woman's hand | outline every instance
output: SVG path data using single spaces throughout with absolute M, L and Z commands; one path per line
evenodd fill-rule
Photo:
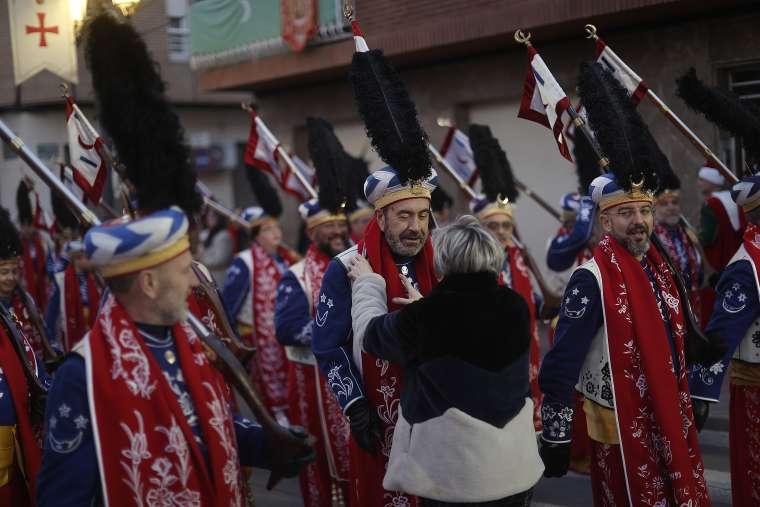
M 402 274 L 399 274 L 399 276 L 405 289 L 407 293 L 407 298 L 395 297 L 392 300 L 393 303 L 403 305 L 407 305 L 422 298 L 423 297 L 419 291 L 414 287 L 410 279 Z
M 361 255 L 357 255 L 350 261 L 349 265 L 348 276 L 351 281 L 354 281 L 364 274 L 369 274 L 374 272 L 371 266 L 367 260 Z

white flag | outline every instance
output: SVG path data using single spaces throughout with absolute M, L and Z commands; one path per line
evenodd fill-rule
M 68 0 L 45 0 L 41 2 L 30 0 L 8 0 L 10 27 L 13 55 L 14 79 L 17 86 L 43 70 L 47 70 L 70 82 L 77 83 L 77 64 L 74 25 Z
M 69 146 L 72 174 L 72 178 L 81 189 L 88 200 L 96 204 L 100 203 L 102 193 L 106 180 L 106 159 L 104 142 L 75 103 L 71 97 L 66 97 L 66 111 Z

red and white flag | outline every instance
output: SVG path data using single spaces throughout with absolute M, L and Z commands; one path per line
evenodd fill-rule
M 70 168 L 71 178 L 81 190 L 84 198 L 95 204 L 99 205 L 106 180 L 107 160 L 104 142 L 75 103 L 71 97 L 66 97 L 66 112 L 70 160 Z
M 282 190 L 302 201 L 310 200 L 311 196 L 303 187 L 295 176 L 291 174 L 288 164 L 284 162 L 279 154 L 280 143 L 254 111 L 250 111 L 252 122 L 244 155 L 244 163 L 252 170 L 258 169 L 267 172 L 273 176 Z M 311 179 L 306 177 L 307 183 Z
M 600 63 L 612 73 L 613 75 L 631 95 L 634 105 L 637 105 L 649 89 L 647 84 L 626 64 L 617 55 L 601 38 L 597 38 L 596 43 L 594 57 L 596 61 Z
M 456 172 L 458 176 L 473 189 L 479 177 L 479 173 L 475 164 L 473 154 L 468 136 L 454 126 L 450 126 L 440 150 L 440 153 L 452 169 Z
M 76 183 L 74 173 L 75 175 L 75 170 L 70 165 L 66 164 L 60 163 L 60 178 L 64 185 L 82 202 L 86 202 L 86 200 L 83 189 Z
M 315 188 L 317 184 L 316 178 L 316 174 L 313 168 L 311 167 L 296 155 L 291 154 L 290 156 L 291 160 L 301 176 L 303 177 L 305 181 Z M 288 175 L 286 183 L 286 187 L 292 190 L 292 193 L 297 194 L 303 201 L 310 199 L 310 195 L 300 182 L 298 178 L 294 175 L 292 171 L 288 171 Z
M 78 82 L 76 49 L 73 18 L 68 0 L 49 0 L 45 1 L 19 0 L 8 0 L 10 32 L 13 60 L 14 81 L 17 86 L 43 70 L 47 70 L 70 82 Z
M 528 46 L 529 64 L 524 84 L 524 91 L 518 117 L 536 122 L 552 130 L 561 155 L 571 162 L 573 161 L 564 134 L 565 126 L 571 121 L 567 111 L 570 103 L 568 98 L 540 56 L 532 46 Z

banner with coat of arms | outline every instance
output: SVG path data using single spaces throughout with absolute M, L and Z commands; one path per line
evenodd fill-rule
M 70 82 L 77 83 L 77 59 L 75 41 L 74 25 L 68 0 L 8 0 L 10 34 L 13 58 L 14 80 L 16 87 L 43 70 L 47 70 Z

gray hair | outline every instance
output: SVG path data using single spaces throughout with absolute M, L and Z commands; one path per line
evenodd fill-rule
M 498 276 L 501 271 L 505 256 L 504 249 L 480 223 L 476 218 L 470 215 L 463 215 L 453 224 L 433 231 L 434 269 L 439 276 L 445 277 L 451 274 L 464 273 L 491 272 Z

